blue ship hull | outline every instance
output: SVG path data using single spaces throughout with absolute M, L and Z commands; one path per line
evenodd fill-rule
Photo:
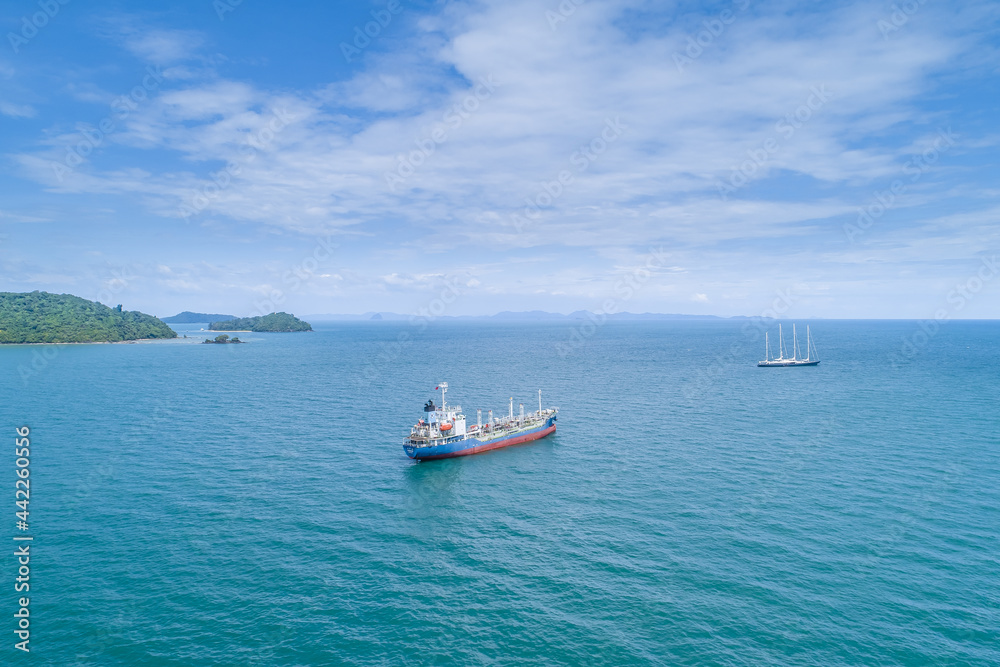
M 758 367 L 781 367 L 804 366 L 815 366 L 819 364 L 820 360 L 809 361 L 797 360 L 793 361 L 791 360 L 768 360 L 758 362 Z
M 532 429 L 508 434 L 497 435 L 496 437 L 460 436 L 444 439 L 432 446 L 422 447 L 417 447 L 408 443 L 403 446 L 408 457 L 419 460 L 430 460 L 470 455 L 536 440 L 555 432 L 556 415 L 552 415 L 540 425 Z

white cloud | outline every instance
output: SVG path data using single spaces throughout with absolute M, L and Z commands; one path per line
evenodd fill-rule
M 29 105 L 18 104 L 2 101 L 0 101 L 0 113 L 7 116 L 15 118 L 28 118 L 36 116 L 36 110 Z
M 686 35 L 680 30 L 634 39 L 613 28 L 616 6 L 605 3 L 584 4 L 553 33 L 535 4 L 502 3 L 457 16 L 435 69 L 405 56 L 390 64 L 387 57 L 371 60 L 375 68 L 316 92 L 278 96 L 245 83 L 220 81 L 167 91 L 133 118 L 119 140 L 169 149 L 195 160 L 231 160 L 247 132 L 267 115 L 264 109 L 286 104 L 304 112 L 265 159 L 247 167 L 210 209 L 218 214 L 296 228 L 333 227 L 396 214 L 412 221 L 451 220 L 458 228 L 518 246 L 526 237 L 508 230 L 510 214 L 565 169 L 574 179 L 552 208 L 550 217 L 526 238 L 574 226 L 590 244 L 598 241 L 588 229 L 601 227 L 610 218 L 629 219 L 637 234 L 624 233 L 622 242 L 632 242 L 668 210 L 689 212 L 670 219 L 670 227 L 683 230 L 686 216 L 696 212 L 695 226 L 733 210 L 715 199 L 713 186 L 771 136 L 781 140 L 781 147 L 762 171 L 789 170 L 831 182 L 874 179 L 892 173 L 897 152 L 876 147 L 854 148 L 849 134 L 860 117 L 872 133 L 913 114 L 905 105 L 923 88 L 924 71 L 954 53 L 954 45 L 926 34 L 899 35 L 891 45 L 871 34 L 872 16 L 839 11 L 819 33 L 797 36 L 790 21 L 742 19 L 683 74 L 674 69 L 671 57 Z M 477 80 L 492 75 L 500 86 L 453 129 L 394 194 L 387 189 L 384 176 L 429 138 L 449 108 L 467 99 Z M 131 34 L 130 48 L 160 63 L 193 53 L 198 37 L 171 30 Z M 814 86 L 826 86 L 833 98 L 788 140 L 776 129 L 776 121 L 803 105 Z M 579 148 L 599 139 L 607 118 L 618 118 L 628 128 L 622 138 L 580 172 L 570 162 Z M 187 195 L 186 175 L 154 173 L 147 181 L 150 192 L 180 199 Z M 336 104 L 394 113 L 373 117 L 339 115 Z M 756 216 L 753 227 L 774 225 L 770 212 Z M 813 214 L 833 215 L 843 209 L 832 202 Z M 472 86 L 444 76 L 447 68 L 459 72 Z M 633 200 L 653 193 L 659 201 L 636 205 Z M 426 39 L 437 45 L 437 32 Z
M 125 28 L 124 43 L 125 48 L 138 57 L 155 64 L 164 65 L 192 58 L 203 43 L 203 38 L 200 33 L 192 31 L 137 28 L 133 26 Z

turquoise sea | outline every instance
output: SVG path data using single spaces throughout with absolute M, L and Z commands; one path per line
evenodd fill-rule
M 816 368 L 757 369 L 764 342 L 757 328 L 727 321 L 619 322 L 585 329 L 571 346 L 569 323 L 436 323 L 424 329 L 402 322 L 319 324 L 313 334 L 242 334 L 247 346 L 201 346 L 198 326 L 179 326 L 194 339 L 134 344 L 1 348 L 3 421 L 10 441 L 0 472 L 7 480 L 8 541 L 14 534 L 14 427 L 31 426 L 31 655 L 14 650 L 16 558 L 0 558 L 5 665 L 998 665 L 1000 657 L 1000 322 L 950 322 L 928 336 L 916 322 L 811 321 L 822 363 Z M 476 408 L 506 412 L 509 396 L 533 410 L 541 388 L 544 404 L 561 408 L 558 434 L 536 443 L 460 459 L 414 464 L 402 452 L 401 441 L 440 381 L 450 382 L 449 398 L 474 419 Z

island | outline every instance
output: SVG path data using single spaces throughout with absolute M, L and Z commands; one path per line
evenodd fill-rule
M 312 331 L 311 325 L 287 313 L 280 312 L 262 316 L 239 318 L 228 321 L 210 323 L 209 330 L 216 331 L 241 331 L 264 332 L 289 332 Z
M 227 334 L 222 334 L 213 339 L 205 339 L 203 344 L 241 344 L 246 342 L 242 341 L 237 337 L 230 338 Z
M 162 318 L 162 322 L 182 324 L 195 323 L 206 323 L 226 321 L 237 319 L 234 315 L 215 314 L 197 313 L 189 311 L 185 311 L 174 316 Z
M 69 294 L 57 294 L 35 291 L 28 293 L 0 292 L 0 344 L 121 342 L 148 339 L 163 339 L 176 338 L 177 334 L 159 318 L 136 311 L 123 311 L 121 304 L 113 308 Z

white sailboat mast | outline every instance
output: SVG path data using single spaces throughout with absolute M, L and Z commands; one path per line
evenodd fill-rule
M 818 360 L 818 351 L 815 350 L 815 345 L 811 343 L 811 338 L 809 332 L 809 328 L 807 325 L 807 335 L 808 343 L 811 347 L 810 358 L 811 360 L 811 352 L 813 351 L 817 351 L 816 355 Z

